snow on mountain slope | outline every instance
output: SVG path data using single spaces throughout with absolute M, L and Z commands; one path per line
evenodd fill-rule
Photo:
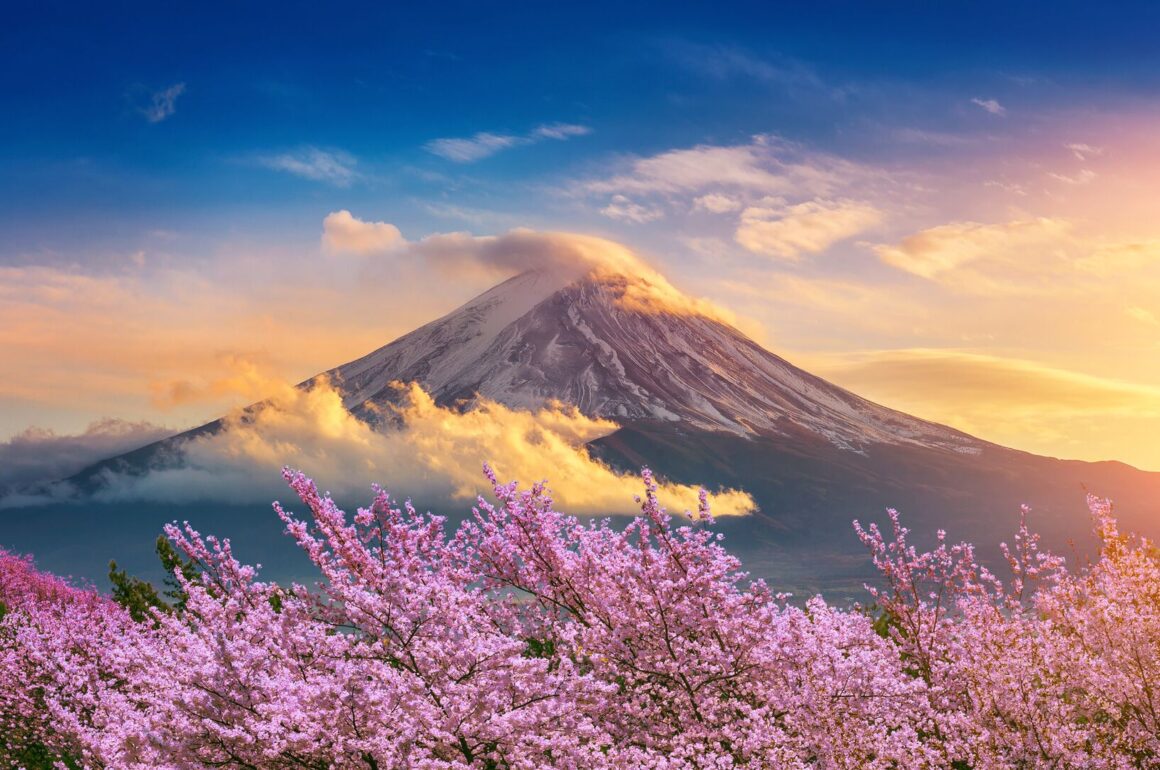
M 553 400 L 575 405 L 585 414 L 626 422 L 648 420 L 686 423 L 690 428 L 746 435 L 791 435 L 806 431 L 844 449 L 863 453 L 873 444 L 908 444 L 977 455 L 987 444 L 962 433 L 877 405 L 791 365 L 722 321 L 695 310 L 693 302 L 677 305 L 636 301 L 656 288 L 645 279 L 598 271 L 580 279 L 550 271 L 528 271 L 508 280 L 449 314 L 406 335 L 367 356 L 327 372 L 342 390 L 347 407 L 366 416 L 399 397 L 395 382 L 419 381 L 441 404 L 468 403 L 478 395 L 517 408 L 532 408 Z
M 504 282 L 475 298 L 451 313 L 426 325 L 363 357 L 328 372 L 342 387 L 346 406 L 352 409 L 381 397 L 392 381 L 424 383 L 429 391 L 437 391 L 437 384 L 452 380 L 479 363 L 484 353 L 504 329 L 560 288 L 562 279 L 549 272 L 526 272 Z

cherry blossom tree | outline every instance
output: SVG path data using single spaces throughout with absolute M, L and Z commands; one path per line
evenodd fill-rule
M 1001 579 L 978 562 L 969 544 L 951 545 L 942 531 L 933 550 L 918 551 L 894 511 L 889 533 L 854 523 L 882 577 L 869 591 L 878 614 L 827 604 L 820 596 L 798 604 L 750 577 L 722 545 L 705 502 L 685 520 L 662 511 L 651 474 L 644 472 L 640 515 L 631 521 L 579 518 L 556 512 L 547 487 L 502 484 L 488 471 L 495 502 L 480 499 L 471 516 L 452 532 L 443 518 L 398 505 L 378 488 L 370 505 L 349 516 L 300 472 L 284 472 L 307 515 L 275 503 L 276 514 L 319 572 L 315 584 L 278 585 L 235 558 L 228 540 L 202 535 L 189 524 L 167 526 L 177 603 L 134 603 L 134 614 L 96 592 L 39 572 L 30 560 L 0 551 L 0 761 L 10 766 L 121 768 L 926 768 L 1150 768 L 1160 761 L 1160 556 L 1151 543 L 1118 533 L 1109 502 L 1089 498 L 1101 557 L 1072 573 L 1059 558 L 1042 551 L 1023 514 Z

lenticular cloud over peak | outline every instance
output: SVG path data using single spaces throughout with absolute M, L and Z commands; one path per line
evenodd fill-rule
M 365 256 L 382 255 L 401 249 L 414 258 L 424 260 L 437 267 L 459 268 L 470 264 L 512 274 L 533 270 L 571 272 L 579 277 L 593 270 L 628 275 L 658 274 L 627 246 L 599 237 L 568 232 L 538 231 L 527 228 L 516 228 L 499 235 L 474 235 L 468 232 L 435 233 L 414 241 L 407 240 L 396 226 L 388 222 L 364 220 L 344 209 L 330 213 L 323 221 L 322 248 L 327 253 Z
M 397 227 L 387 222 L 361 220 L 345 209 L 329 214 L 323 221 L 322 250 L 327 254 L 408 262 L 460 277 L 466 272 L 483 274 L 492 280 L 507 278 L 526 272 L 535 272 L 556 281 L 560 288 L 574 281 L 584 279 L 606 280 L 615 278 L 623 287 L 623 301 L 636 309 L 707 315 L 727 323 L 736 324 L 738 320 L 734 314 L 706 300 L 688 296 L 672 285 L 665 276 L 627 246 L 605 238 L 577 233 L 516 228 L 498 235 L 474 235 L 468 232 L 435 233 L 414 241 L 407 240 Z

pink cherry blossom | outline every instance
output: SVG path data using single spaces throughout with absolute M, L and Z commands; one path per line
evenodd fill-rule
M 890 533 L 854 524 L 882 577 L 869 591 L 875 611 L 830 605 L 819 596 L 798 604 L 748 576 L 719 540 L 705 502 L 690 519 L 675 519 L 659 507 L 652 475 L 644 471 L 640 516 L 630 521 L 582 519 L 556 512 L 547 487 L 500 484 L 488 469 L 495 503 L 480 498 L 470 517 L 452 533 L 443 518 L 396 505 L 384 491 L 350 517 L 300 472 L 284 472 L 307 515 L 275 503 L 276 514 L 319 572 L 314 585 L 278 585 L 235 558 L 228 540 L 204 536 L 188 524 L 167 526 L 167 537 L 202 570 L 197 578 L 174 572 L 188 600 L 175 612 L 158 611 L 141 623 L 100 594 L 35 570 L 31 560 L 0 551 L 0 762 L 7 766 L 122 768 L 945 768 L 1151 768 L 1160 765 L 1160 557 L 1152 543 L 1118 533 L 1109 502 L 1088 498 L 1102 547 L 1099 559 L 1071 573 L 1062 559 L 1041 551 L 1023 511 L 1000 578 L 940 531 L 934 549 L 918 551 L 893 510 Z

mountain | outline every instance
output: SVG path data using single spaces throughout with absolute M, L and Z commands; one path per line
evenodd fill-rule
M 900 508 L 916 531 L 932 533 L 938 526 L 990 548 L 1015 530 L 1020 502 L 1036 507 L 1035 524 L 1057 548 L 1089 531 L 1083 489 L 1116 497 L 1128 513 L 1127 524 L 1150 532 L 1160 523 L 1160 474 L 1142 472 L 1120 463 L 1088 463 L 1041 457 L 1005 448 L 874 403 L 806 372 L 760 346 L 707 307 L 681 295 L 659 276 L 596 269 L 587 271 L 534 270 L 516 275 L 444 316 L 359 359 L 324 373 L 341 392 L 345 407 L 368 422 L 382 422 L 400 395 L 399 382 L 419 382 L 441 404 L 466 408 L 479 396 L 525 410 L 553 401 L 575 405 L 583 414 L 612 419 L 621 429 L 589 445 L 594 453 L 611 465 L 633 472 L 646 464 L 673 481 L 741 487 L 753 494 L 761 509 L 753 516 L 718 522 L 753 570 L 808 588 L 854 586 L 865 576 L 866 559 L 849 528 L 851 518 L 874 518 L 887 506 Z M 131 471 L 179 462 L 182 438 L 222 429 L 219 421 L 99 464 L 74 477 L 74 482 L 91 489 L 105 470 Z
M 583 413 L 628 424 L 642 421 L 679 424 L 688 430 L 724 432 L 738 436 L 814 434 L 844 449 L 864 453 L 870 445 L 883 443 L 911 445 L 978 455 L 987 444 L 963 433 L 880 406 L 803 371 L 765 349 L 733 327 L 706 314 L 660 304 L 647 305 L 636 292 L 643 285 L 619 273 L 560 284 L 559 275 L 532 270 L 509 279 L 451 313 L 363 357 L 326 373 L 342 387 L 347 408 L 365 412 L 392 401 L 397 391 L 391 383 L 417 381 L 442 404 L 469 402 L 478 395 L 517 408 L 531 409 L 553 400 L 577 406 Z

